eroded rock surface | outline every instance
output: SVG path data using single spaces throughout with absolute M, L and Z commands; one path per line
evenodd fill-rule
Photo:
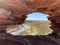
M 1 16 L 0 17 L 1 19 L 0 20 L 1 24 L 19 24 L 24 22 L 26 18 L 26 15 L 34 12 L 40 12 L 50 15 L 51 18 L 53 16 L 54 17 L 59 15 L 60 11 L 59 8 L 60 10 L 60 5 L 59 7 L 60 3 L 60 0 L 12 0 L 14 1 L 10 0 L 0 0 L 0 15 L 3 15 Z M 3 19 L 2 20 L 2 18 L 3 18 Z M 3 20 L 4 20 L 4 21 L 3 22 Z
M 34 12 L 41 12 L 42 13 L 48 14 L 49 16 L 48 18 L 51 21 L 51 29 L 53 29 L 54 31 L 57 35 L 56 36 L 54 36 L 55 34 L 51 36 L 43 36 L 42 38 L 41 36 L 38 36 L 37 37 L 35 36 L 35 37 L 34 36 L 33 37 L 32 36 L 29 37 L 30 36 L 22 37 L 22 36 L 17 36 L 17 37 L 16 36 L 13 36 L 13 37 L 9 35 L 7 35 L 5 36 L 4 34 L 6 34 L 6 32 L 3 31 L 0 31 L 0 38 L 1 40 L 0 41 L 1 42 L 1 45 L 5 45 L 8 44 L 8 45 L 15 45 L 14 42 L 16 42 L 16 44 L 18 44 L 19 45 L 19 42 L 21 42 L 23 40 L 24 43 L 24 40 L 27 41 L 28 44 L 25 45 L 40 45 L 41 44 L 41 45 L 45 45 L 46 44 L 46 45 L 49 45 L 50 44 L 50 45 L 60 45 L 60 43 L 59 42 L 60 42 L 60 38 L 59 38 L 60 36 L 57 36 L 58 35 L 60 34 L 60 31 L 59 31 L 60 30 L 60 0 L 0 0 L 0 24 L 5 24 L 6 26 L 7 24 L 9 25 L 10 24 L 11 25 L 11 24 L 21 24 L 24 23 L 25 20 L 27 16 L 26 15 Z M 5 30 L 6 27 L 5 26 L 4 27 L 2 26 L 2 27 L 0 27 L 0 30 Z M 3 42 L 7 41 L 6 43 L 3 44 Z M 13 42 L 13 44 L 11 44 L 11 41 Z M 21 45 L 24 45 L 24 44 L 21 43 Z M 10 43 L 10 44 L 8 44 L 8 43 Z M 26 40 L 27 37 L 27 40 Z M 1 38 L 1 37 L 3 37 Z M 53 38 L 53 37 L 55 37 Z M 16 38 L 14 39 L 14 38 Z M 23 38 L 21 39 L 21 38 Z M 56 40 L 56 39 L 58 39 Z M 31 41 L 29 42 L 29 41 Z M 4 28 L 4 29 L 3 28 Z M 2 33 L 3 33 L 3 34 Z M 1 34 L 2 34 L 2 35 Z M 57 36 L 57 37 L 56 37 Z M 50 38 L 51 37 L 51 38 Z M 17 39 L 18 39 L 18 40 Z M 24 39 L 24 40 L 23 40 Z M 58 41 L 59 40 L 59 41 Z M 9 41 L 9 42 L 8 41 Z M 17 41 L 17 42 L 16 41 Z M 41 41 L 41 42 L 40 42 Z M 49 41 L 50 41 L 50 42 Z M 8 42 L 8 43 L 7 43 Z M 26 43 L 26 42 L 25 42 Z M 45 43 L 44 43 L 45 42 Z

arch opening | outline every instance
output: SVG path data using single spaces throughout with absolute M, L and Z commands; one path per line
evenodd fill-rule
M 49 24 L 50 22 L 47 18 L 49 15 L 41 13 L 35 12 L 30 14 L 29 15 L 28 13 L 27 18 L 24 24 L 16 26 L 15 28 L 13 25 L 13 31 L 7 31 L 11 34 L 16 35 L 47 35 L 51 33 L 52 31 L 50 28 Z M 8 28 L 7 30 L 9 30 Z M 16 28 L 17 28 L 17 29 L 16 30 Z M 10 28 L 10 30 L 11 30 L 11 29 Z M 14 30 L 15 30 L 15 31 L 14 32 Z

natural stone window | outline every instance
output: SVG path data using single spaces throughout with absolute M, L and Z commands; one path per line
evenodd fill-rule
M 51 33 L 53 31 L 51 30 L 49 25 L 50 21 L 47 19 L 48 15 L 46 14 L 35 12 L 33 13 L 29 14 L 28 13 L 27 18 L 24 24 L 20 25 L 12 25 L 7 27 L 7 32 L 14 35 L 47 35 Z M 13 29 L 13 30 L 12 31 L 12 29 Z

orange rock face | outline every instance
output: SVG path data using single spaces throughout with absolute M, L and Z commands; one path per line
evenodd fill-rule
M 51 25 L 50 28 L 54 30 L 56 33 L 57 34 L 59 34 L 60 35 L 60 31 L 59 32 L 60 28 L 60 0 L 0 0 L 0 44 L 3 45 L 7 45 L 5 44 L 12 45 L 41 45 L 39 44 L 44 45 L 60 45 L 60 41 L 58 40 L 60 40 L 60 36 L 59 35 L 59 38 L 54 35 L 55 36 L 25 36 L 27 37 L 23 36 L 24 37 L 20 36 L 13 36 L 11 35 L 6 33 L 6 25 L 9 24 L 7 25 L 16 24 L 14 25 L 18 24 L 21 24 L 25 22 L 25 19 L 28 17 L 25 15 L 35 12 L 39 12 L 44 13 L 49 15 L 48 19 L 51 21 Z
M 39 12 L 44 13 L 49 15 L 48 19 L 52 22 L 51 25 L 54 25 L 50 27 L 52 28 L 59 25 L 60 25 L 60 0 L 0 0 L 0 16 L 1 14 L 0 19 L 0 24 L 19 24 L 24 23 L 25 19 L 26 19 L 26 15 L 34 12 Z M 55 29 L 56 28 L 54 28 L 54 29 Z

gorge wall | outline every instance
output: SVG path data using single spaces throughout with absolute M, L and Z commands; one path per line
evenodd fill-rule
M 33 13 L 34 12 L 38 12 L 46 14 L 50 15 L 49 16 L 48 18 L 51 22 L 50 26 L 51 24 L 50 28 L 54 30 L 56 30 L 56 32 L 60 32 L 58 31 L 60 28 L 60 0 L 0 0 L 0 16 L 1 14 L 0 19 L 0 25 L 12 25 L 11 24 L 13 25 L 20 24 L 24 23 L 26 18 L 27 18 L 27 15 Z M 0 26 L 1 28 L 1 30 L 3 26 L 2 27 Z
M 5 25 L 16 25 L 16 24 L 21 24 L 24 23 L 26 18 L 27 18 L 27 14 L 30 14 L 34 12 L 40 12 L 40 13 L 48 14 L 49 16 L 48 18 L 51 21 L 51 24 L 50 24 L 51 26 L 50 26 L 51 29 L 55 30 L 55 32 L 59 32 L 60 29 L 60 0 L 0 0 L 0 38 L 1 39 L 0 42 L 1 42 L 0 44 L 2 45 L 7 45 L 8 44 L 8 45 L 39 45 L 41 43 L 43 44 L 43 42 L 44 42 L 44 45 L 47 44 L 47 45 L 53 45 L 53 44 L 49 44 L 51 42 L 51 43 L 54 43 L 54 45 L 58 45 L 57 43 L 53 42 L 51 39 L 48 38 L 43 36 L 41 37 L 41 36 L 33 37 L 33 36 L 26 36 L 26 37 L 23 37 L 23 36 L 13 36 L 14 35 L 6 34 L 6 26 Z M 59 45 L 60 45 L 60 42 L 59 42 Z M 46 41 L 45 43 L 44 41 Z M 15 44 L 15 42 L 17 43 Z M 44 39 L 46 39 L 44 40 Z M 49 41 L 50 40 L 50 42 Z M 26 41 L 24 42 L 24 41 Z M 7 43 L 7 42 L 9 42 Z M 59 39 L 60 39 L 60 38 Z M 48 40 L 49 39 L 49 40 Z M 42 40 L 43 40 L 43 41 Z M 55 40 L 54 40 L 55 41 Z M 41 41 L 41 42 L 40 42 Z M 36 42 L 36 43 L 35 42 Z M 48 43 L 49 42 L 49 43 Z M 8 44 L 9 43 L 9 44 Z M 22 44 L 23 43 L 23 44 Z M 25 44 L 26 43 L 26 44 Z M 31 43 L 31 44 L 30 44 Z
M 52 25 L 51 28 L 53 28 L 54 27 L 54 29 L 59 29 L 59 27 L 58 26 L 60 25 L 60 21 L 59 18 L 60 18 L 60 0 L 13 0 L 13 1 L 12 0 L 0 0 L 0 15 L 2 15 L 2 16 L 0 16 L 0 24 L 21 24 L 21 23 L 24 23 L 26 18 L 28 17 L 26 15 L 34 12 L 40 12 L 40 13 L 48 14 L 50 16 L 48 18 L 51 21 L 51 24 Z M 58 27 L 58 28 L 57 27 Z

